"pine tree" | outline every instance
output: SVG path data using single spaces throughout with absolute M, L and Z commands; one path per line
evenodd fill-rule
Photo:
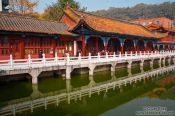
M 84 10 L 86 9 L 84 8 L 81 9 L 80 6 L 80 4 L 74 0 L 58 0 L 56 3 L 49 6 L 48 7 L 45 11 L 43 15 L 43 18 L 49 20 L 54 20 L 58 21 L 60 17 L 61 17 L 63 13 L 63 9 L 65 9 L 68 4 L 71 8 Z

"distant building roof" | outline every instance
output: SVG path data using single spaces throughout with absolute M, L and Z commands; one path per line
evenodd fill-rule
M 132 20 L 129 22 L 138 22 L 136 21 L 143 22 L 147 21 L 160 20 L 167 20 L 172 21 L 172 20 L 166 17 L 157 17 L 155 18 L 140 19 Z
M 33 18 L 24 16 L 20 16 L 12 14 L 6 14 L 0 13 L 0 31 L 6 31 L 19 32 L 38 33 L 51 34 L 55 35 L 54 34 L 73 35 L 72 33 L 68 32 L 68 27 L 65 23 L 61 22 L 54 22 L 42 20 L 40 20 Z
M 118 34 L 122 34 L 134 36 L 148 37 L 151 38 L 160 38 L 165 35 L 157 33 L 153 33 L 144 27 L 140 25 L 127 22 L 124 21 L 111 19 L 98 16 L 83 12 L 78 11 L 73 9 L 69 7 L 66 7 L 68 8 L 64 11 L 65 13 L 69 18 L 75 22 L 75 25 L 71 26 L 71 30 L 73 30 L 81 21 L 82 20 L 92 29 L 99 32 L 114 33 Z
M 159 17 L 155 18 L 143 19 L 132 20 L 129 22 L 136 24 L 140 24 L 146 27 L 148 26 L 146 25 L 149 25 L 153 23 L 155 25 L 160 26 L 164 28 L 172 30 L 175 29 L 175 26 L 173 20 L 170 19 L 165 17 Z

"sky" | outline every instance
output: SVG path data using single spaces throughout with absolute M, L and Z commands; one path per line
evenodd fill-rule
M 94 11 L 103 9 L 107 9 L 111 7 L 130 7 L 135 6 L 135 5 L 140 3 L 153 4 L 159 4 L 165 2 L 175 2 L 175 0 L 75 0 L 81 4 L 79 5 L 86 7 L 87 9 L 87 11 Z M 48 5 L 55 3 L 58 0 L 40 0 L 38 7 L 36 10 L 36 11 L 40 13 L 44 12 L 44 9 L 46 9 Z

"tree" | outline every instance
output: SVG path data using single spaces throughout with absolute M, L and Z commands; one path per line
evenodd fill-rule
M 152 18 L 165 16 L 166 17 L 172 19 L 175 17 L 175 2 L 165 2 L 165 3 L 154 5 L 155 4 L 148 5 L 150 4 L 146 4 L 140 3 L 142 4 L 137 4 L 137 5 L 133 7 L 123 8 L 114 8 L 114 7 L 107 10 L 100 10 L 92 12 L 90 13 L 106 17 L 117 19 L 126 20 L 130 20 L 146 18 Z
M 30 12 L 30 13 L 34 12 L 34 8 L 38 5 L 39 0 L 9 0 L 9 6 L 10 4 L 9 9 L 11 12 L 25 13 L 23 14 L 28 13 Z
M 21 0 L 19 1 L 22 9 L 20 10 L 25 13 L 26 12 L 33 12 L 35 7 L 38 5 L 39 0 Z
M 57 21 L 62 16 L 63 12 L 63 11 L 66 7 L 68 4 L 71 8 L 81 10 L 85 10 L 85 8 L 81 9 L 80 6 L 80 4 L 74 0 L 58 0 L 56 3 L 49 6 L 48 7 L 45 11 L 43 15 L 43 18 L 49 20 L 53 20 Z

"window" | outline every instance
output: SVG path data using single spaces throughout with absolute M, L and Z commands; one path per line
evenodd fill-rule
M 4 37 L 3 36 L 1 40 L 0 38 L 0 55 L 4 56 L 8 55 L 8 51 L 9 47 L 8 38 L 9 37 L 5 36 Z

